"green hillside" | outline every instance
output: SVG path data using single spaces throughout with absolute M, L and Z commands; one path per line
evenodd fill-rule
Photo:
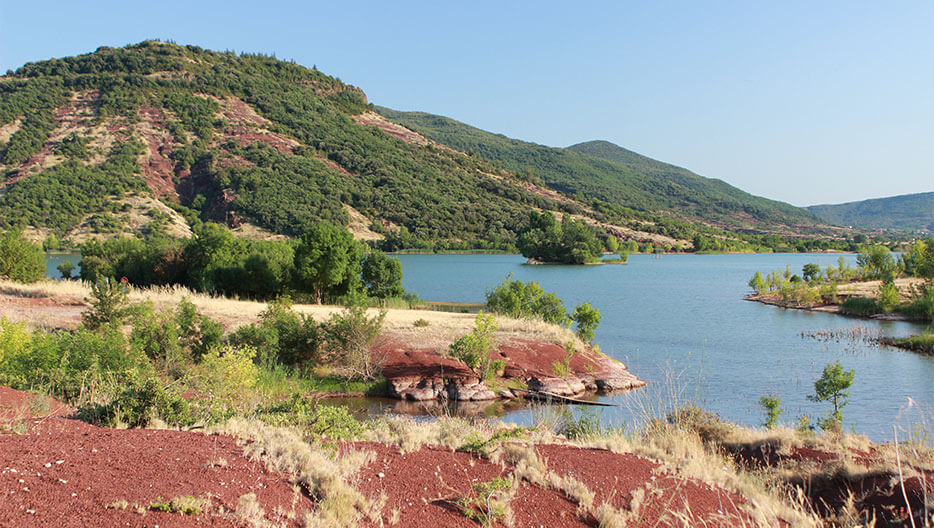
M 389 238 L 388 246 L 508 247 L 526 222 L 529 208 L 579 211 L 575 205 L 546 198 L 523 182 L 481 160 L 434 146 L 407 142 L 359 120 L 370 108 L 362 91 L 313 69 L 261 55 L 211 52 L 197 47 L 149 41 L 117 49 L 104 47 L 86 55 L 27 64 L 0 80 L 0 228 L 21 226 L 47 229 L 64 237 L 90 223 L 119 231 L 127 226 L 128 201 L 145 194 L 170 205 L 193 224 L 209 220 L 227 223 L 231 228 L 250 223 L 273 233 L 296 236 L 321 220 L 347 226 L 351 218 L 347 205 L 363 216 L 361 229 Z
M 923 230 L 934 231 L 934 192 L 927 192 L 832 205 L 828 204 L 809 206 L 808 210 L 827 222 L 840 225 L 851 225 L 856 227 L 878 229 L 893 229 L 907 231 Z
M 567 148 L 555 148 L 513 139 L 481 130 L 448 118 L 421 112 L 400 112 L 377 106 L 377 112 L 440 143 L 498 164 L 508 170 L 534 178 L 540 178 L 551 188 L 589 200 L 622 205 L 632 210 L 703 222 L 728 229 L 770 231 L 778 224 L 812 227 L 818 220 L 805 210 L 787 204 L 750 195 L 719 180 L 704 178 L 684 169 L 648 158 L 603 141 L 584 143 Z

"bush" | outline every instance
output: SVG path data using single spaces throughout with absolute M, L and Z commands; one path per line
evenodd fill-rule
M 885 280 L 880 287 L 879 303 L 885 311 L 891 311 L 891 309 L 899 303 L 900 299 L 899 291 L 894 282 L 890 280 Z
M 486 293 L 488 307 L 492 312 L 506 315 L 510 317 L 530 319 L 539 318 L 550 323 L 562 325 L 568 323 L 568 316 L 562 301 L 553 293 L 544 291 L 542 287 L 535 281 L 523 282 L 517 279 L 512 279 L 512 273 L 504 281 L 493 290 Z
M 20 390 L 41 387 L 55 397 L 72 403 L 90 387 L 109 374 L 122 375 L 126 372 L 146 372 L 150 369 L 149 362 L 129 351 L 124 336 L 118 329 L 110 327 L 102 331 L 92 331 L 80 328 L 74 332 L 62 331 L 50 334 L 39 331 L 29 332 L 23 324 L 12 323 L 4 318 L 0 320 L 0 383 Z
M 601 315 L 598 309 L 594 308 L 588 303 L 583 303 L 575 308 L 574 314 L 572 316 L 572 320 L 577 324 L 577 333 L 580 338 L 588 343 L 592 343 L 594 338 L 594 331 L 601 320 Z
M 260 314 L 261 320 L 259 324 L 251 324 L 240 328 L 228 339 L 233 345 L 251 345 L 259 351 L 258 363 L 272 362 L 298 368 L 302 368 L 320 359 L 321 333 L 317 324 L 310 317 L 294 312 L 291 307 L 291 301 L 286 297 L 269 303 L 266 310 Z
M 778 418 L 782 413 L 780 406 L 780 400 L 776 395 L 760 396 L 759 404 L 765 410 L 766 416 L 766 420 L 762 425 L 768 429 L 771 429 L 777 425 Z
M 571 440 L 580 440 L 590 438 L 599 435 L 602 431 L 600 423 L 600 416 L 596 412 L 588 410 L 583 410 L 576 417 L 571 411 L 567 411 L 562 417 L 556 432 L 566 437 Z
M 151 302 L 138 305 L 130 338 L 131 346 L 147 356 L 159 371 L 174 377 L 180 377 L 184 371 L 186 360 L 184 352 L 180 342 L 178 328 L 173 311 L 155 312 Z
M 256 349 L 249 346 L 215 346 L 205 353 L 200 364 L 192 373 L 191 385 L 201 396 L 205 396 L 209 402 L 216 401 L 229 405 L 241 404 L 246 392 L 256 385 L 259 374 L 259 369 L 254 363 Z
M 105 325 L 117 324 L 128 314 L 127 303 L 128 292 L 126 287 L 107 277 L 99 278 L 91 284 L 91 297 L 84 300 L 92 305 L 82 313 L 82 320 L 84 325 L 93 330 Z
M 78 418 L 90 423 L 112 427 L 124 425 L 131 427 L 145 427 L 154 419 L 158 418 L 172 426 L 187 426 L 192 424 L 193 420 L 188 402 L 175 393 L 165 389 L 157 378 L 151 376 L 143 378 L 132 376 L 127 381 L 126 388 L 109 403 L 104 405 L 90 404 L 82 406 L 78 411 Z
M 840 311 L 845 314 L 852 315 L 867 316 L 882 313 L 884 310 L 875 299 L 860 297 L 848 297 L 840 306 Z
M 194 304 L 190 302 L 187 298 L 183 298 L 176 309 L 175 316 L 181 346 L 188 351 L 188 355 L 193 359 L 198 360 L 209 350 L 219 345 L 223 336 L 223 329 L 222 325 L 206 316 L 200 314 Z
M 339 375 L 352 379 L 372 380 L 376 379 L 381 362 L 374 358 L 370 350 L 380 333 L 386 313 L 383 309 L 378 315 L 371 318 L 367 316 L 367 309 L 359 305 L 346 307 L 341 313 L 332 315 L 322 328 L 325 339 L 326 361 L 331 364 Z
M 16 282 L 33 283 L 44 277 L 46 271 L 44 254 L 41 246 L 32 243 L 24 238 L 21 231 L 8 231 L 0 235 L 0 277 L 5 277 Z
M 462 362 L 469 368 L 482 380 L 490 380 L 503 365 L 502 361 L 491 361 L 490 357 L 495 343 L 495 333 L 498 327 L 495 317 L 491 314 L 485 314 L 481 312 L 476 317 L 474 330 L 469 334 L 457 339 L 449 348 L 449 352 L 452 357 Z

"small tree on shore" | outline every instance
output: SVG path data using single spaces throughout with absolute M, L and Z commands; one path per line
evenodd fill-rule
M 588 343 L 592 343 L 594 338 L 594 332 L 600 322 L 602 317 L 598 309 L 591 306 L 589 302 L 577 306 L 572 316 L 572 320 L 576 323 L 577 329 L 577 333 L 580 338 Z
M 754 275 L 748 283 L 749 287 L 753 289 L 756 293 L 761 294 L 765 291 L 767 287 L 767 283 L 763 277 L 760 271 L 756 271 Z
M 766 415 L 766 419 L 763 425 L 768 429 L 774 428 L 777 423 L 779 417 L 783 412 L 780 407 L 780 399 L 774 395 L 761 396 L 759 402 L 765 411 Z
M 807 396 L 809 400 L 817 402 L 826 401 L 831 401 L 833 405 L 833 411 L 828 418 L 819 422 L 823 429 L 838 427 L 842 424 L 842 408 L 846 405 L 848 397 L 848 389 L 852 384 L 855 372 L 851 369 L 846 371 L 838 362 L 824 366 L 822 376 L 814 382 L 815 394 Z
M 481 312 L 476 317 L 474 330 L 469 334 L 457 339 L 449 348 L 449 352 L 452 357 L 462 362 L 482 380 L 490 379 L 503 365 L 502 360 L 493 361 L 490 357 L 495 345 L 495 333 L 498 327 L 494 314 L 485 314 Z

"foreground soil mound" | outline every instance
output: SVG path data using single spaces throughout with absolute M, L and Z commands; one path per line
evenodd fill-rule
M 269 470 L 269 457 L 283 456 L 272 444 L 260 446 L 227 435 L 173 430 L 99 428 L 70 418 L 71 409 L 50 399 L 0 387 L 0 526 L 308 526 L 306 515 L 335 505 L 318 494 L 327 487 L 307 476 Z M 532 446 L 518 442 L 502 444 L 498 456 L 423 444 L 403 450 L 403 444 L 352 442 L 328 447 L 336 458 L 363 454 L 365 461 L 350 478 L 341 478 L 369 501 L 368 513 L 352 523 L 363 526 L 476 526 L 483 518 L 469 519 L 469 507 L 498 526 L 594 526 L 626 521 L 624 526 L 750 526 L 747 501 L 734 493 L 687 478 L 659 464 L 631 454 L 554 444 Z M 497 497 L 485 496 L 482 486 L 490 482 L 503 484 Z M 495 508 L 496 500 L 505 506 L 500 514 Z M 316 476 L 321 482 L 329 480 L 327 475 Z

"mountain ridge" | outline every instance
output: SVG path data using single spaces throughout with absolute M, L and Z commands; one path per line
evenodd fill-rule
M 916 230 L 934 232 L 934 192 L 925 192 L 900 195 L 834 204 L 820 204 L 806 207 L 811 212 L 829 222 L 844 225 L 849 225 L 871 229 Z
M 603 140 L 582 143 L 566 148 L 545 146 L 485 131 L 449 118 L 422 112 L 401 112 L 376 105 L 375 111 L 387 118 L 446 146 L 475 155 L 519 174 L 528 173 L 541 177 L 548 186 L 571 195 L 582 195 L 601 201 L 612 201 L 637 211 L 663 215 L 688 220 L 707 220 L 709 225 L 738 231 L 769 232 L 764 226 L 771 222 L 797 227 L 816 227 L 820 222 L 813 214 L 789 204 L 754 196 L 719 180 L 699 176 L 688 170 L 643 156 Z M 622 159 L 620 152 L 625 153 L 627 159 Z

